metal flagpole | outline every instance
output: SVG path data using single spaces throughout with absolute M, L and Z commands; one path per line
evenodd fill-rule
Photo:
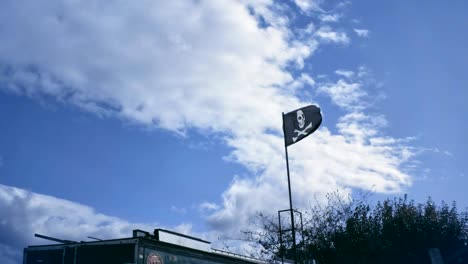
M 296 238 L 295 229 L 294 216 L 292 200 L 291 187 L 290 180 L 289 163 L 288 158 L 288 154 L 286 140 L 286 135 L 284 135 L 286 163 L 287 169 L 288 188 L 289 194 L 290 213 L 291 215 L 291 224 L 293 244 L 293 254 L 294 262 L 297 263 L 296 244 Z M 284 111 L 282 114 L 283 122 L 284 125 Z M 284 134 L 284 129 L 283 128 L 283 132 Z

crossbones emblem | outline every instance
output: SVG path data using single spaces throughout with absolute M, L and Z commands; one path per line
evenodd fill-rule
M 295 133 L 297 133 L 296 137 L 293 137 L 293 142 L 297 142 L 296 141 L 299 137 L 301 135 L 307 136 L 307 132 L 306 131 L 311 128 L 312 128 L 312 122 L 311 122 L 302 130 L 295 129 L 294 132 Z

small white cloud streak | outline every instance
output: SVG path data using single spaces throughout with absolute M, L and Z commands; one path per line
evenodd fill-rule
M 353 77 L 355 73 L 353 71 L 343 70 L 337 70 L 334 72 L 338 75 L 343 76 L 349 79 Z
M 340 32 L 334 31 L 331 27 L 327 26 L 323 26 L 316 31 L 315 34 L 318 38 L 326 42 L 336 43 L 339 44 L 343 44 L 345 45 L 350 43 L 350 39 L 349 38 L 345 32 Z
M 322 11 L 321 7 L 320 9 L 320 4 L 324 1 L 322 0 L 294 0 L 295 4 L 303 11 L 305 12 L 316 11 Z
M 338 22 L 341 16 L 338 14 L 322 14 L 324 15 L 320 15 L 319 18 L 322 22 Z
M 380 123 L 370 122 L 374 118 L 365 114 L 363 99 L 367 95 L 361 83 L 342 80 L 324 85 L 317 85 L 312 77 L 302 72 L 297 78 L 287 69 L 292 63 L 299 72 L 306 61 L 322 43 L 348 44 L 350 40 L 344 32 L 338 32 L 327 26 L 311 29 L 298 39 L 288 27 L 288 18 L 274 12 L 272 1 L 169 1 L 140 3 L 71 1 L 28 2 L 5 0 L 0 11 L 0 88 L 32 97 L 46 95 L 100 115 L 114 116 L 153 128 L 158 128 L 183 133 L 189 129 L 199 129 L 207 133 L 219 133 L 224 143 L 232 149 L 227 158 L 249 168 L 250 174 L 244 178 L 235 177 L 223 195 L 221 205 L 205 204 L 204 208 L 212 210 L 207 219 L 213 230 L 233 234 L 249 224 L 248 218 L 258 211 L 275 212 L 286 207 L 287 192 L 283 143 L 280 114 L 314 102 L 301 100 L 294 92 L 305 87 L 317 87 L 317 91 L 330 97 L 332 101 L 346 112 L 337 125 L 338 133 L 332 133 L 327 126 L 335 125 L 325 123 L 313 136 L 290 148 L 291 176 L 294 188 L 296 207 L 305 206 L 316 195 L 321 198 L 328 192 L 340 189 L 350 193 L 352 187 L 376 190 L 382 192 L 398 192 L 412 183 L 410 177 L 401 170 L 412 154 L 412 150 L 397 140 L 380 135 Z M 54 203 L 53 198 L 43 196 L 32 208 L 41 207 L 41 201 L 47 200 L 56 205 L 45 214 L 57 216 L 34 219 L 26 215 L 25 221 L 36 229 L 46 231 L 56 226 L 54 234 L 64 237 L 77 235 L 63 225 L 78 225 L 82 223 L 76 219 L 60 218 L 57 214 L 74 215 L 76 210 L 93 220 L 82 227 L 83 233 L 117 235 L 127 232 L 132 225 L 124 221 L 95 213 L 91 208 L 62 203 Z M 312 10 L 316 1 L 297 1 L 302 10 Z M 270 26 L 260 27 L 258 21 L 260 15 Z M 250 14 L 248 7 L 254 8 L 254 14 Z M 109 220 L 116 224 L 106 225 Z
M 219 207 L 216 203 L 208 202 L 204 202 L 199 205 L 199 209 L 202 211 L 211 211 L 218 210 L 219 208 Z
M 355 27 L 354 32 L 360 37 L 368 38 L 366 37 L 368 37 L 370 32 L 368 31 L 370 30 L 364 29 L 356 29 Z

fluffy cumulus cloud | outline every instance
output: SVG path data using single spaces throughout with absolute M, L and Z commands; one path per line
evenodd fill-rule
M 353 188 L 357 188 L 384 193 L 400 192 L 403 187 L 411 184 L 411 178 L 401 169 L 414 155 L 413 149 L 406 145 L 407 141 L 394 139 L 382 136 L 380 130 L 388 124 L 383 116 L 366 114 L 362 111 L 365 107 L 358 102 L 364 93 L 358 83 L 349 84 L 340 79 L 337 83 L 321 87 L 328 92 L 333 101 L 349 113 L 340 118 L 336 126 L 339 133 L 333 133 L 324 126 L 311 137 L 289 148 L 291 175 L 295 207 L 304 208 L 309 206 L 310 202 L 322 200 L 327 193 L 337 190 L 350 194 Z M 223 195 L 223 203 L 221 208 L 208 216 L 208 222 L 217 230 L 237 232 L 239 223 L 247 223 L 253 211 L 274 212 L 278 210 L 288 208 L 286 201 L 287 189 L 285 178 L 284 151 L 281 137 L 264 134 L 258 137 L 232 142 L 236 150 L 231 154 L 239 163 L 244 164 L 260 176 L 253 178 L 235 178 L 228 189 Z M 338 96 L 338 90 L 342 90 L 343 95 Z
M 133 229 L 140 229 L 150 231 L 156 226 L 173 230 L 185 234 L 192 234 L 192 226 L 189 222 L 169 227 L 164 227 L 155 223 L 132 223 L 125 220 L 96 212 L 93 208 L 70 201 L 46 195 L 35 193 L 14 187 L 2 185 L 0 184 L 0 262 L 4 264 L 15 264 L 22 263 L 23 248 L 30 245 L 50 243 L 32 235 L 36 233 L 72 241 L 92 241 L 88 236 L 103 239 L 131 237 Z M 214 240 L 218 234 L 208 232 L 203 234 L 195 234 L 205 239 Z
M 22 256 L 22 248 L 28 245 L 41 243 L 45 242 L 33 237 L 34 232 L 64 239 L 78 241 L 89 240 L 86 236 L 91 236 L 106 239 L 120 237 L 127 237 L 131 236 L 132 230 L 136 228 L 151 230 L 152 224 L 133 224 L 121 219 L 104 215 L 96 212 L 90 207 L 49 196 L 32 193 L 24 190 L 8 186 L 0 185 L 0 258 L 3 263 L 20 263 Z
M 51 1 L 43 5 L 20 1 L 5 1 L 0 12 L 2 43 L 0 47 L 1 81 L 3 88 L 26 95 L 46 94 L 102 115 L 115 114 L 126 119 L 171 130 L 182 131 L 188 127 L 207 128 L 213 131 L 232 132 L 235 125 L 242 128 L 244 133 L 248 130 L 261 130 L 273 126 L 271 121 L 249 113 L 258 112 L 258 97 L 263 99 L 265 112 L 280 112 L 282 107 L 297 105 L 300 101 L 276 88 L 292 81 L 292 75 L 282 69 L 289 63 L 300 63 L 313 52 L 314 47 L 302 42 L 294 41 L 286 30 L 280 26 L 259 27 L 256 17 L 268 13 L 263 10 L 269 3 L 241 3 L 237 1 L 174 1 L 158 2 L 146 1 L 142 4 L 128 5 L 118 0 L 109 5 L 99 1 Z M 252 14 L 247 7 L 252 7 L 258 13 Z M 248 121 L 242 116 L 250 116 Z
M 205 203 L 200 206 L 213 230 L 233 234 L 248 223 L 248 218 L 258 210 L 274 211 L 288 207 L 284 202 L 287 195 L 283 141 L 281 129 L 281 113 L 315 102 L 302 100 L 298 95 L 306 89 L 328 96 L 345 114 L 340 118 L 336 128 L 324 126 L 311 137 L 289 148 L 295 205 L 304 206 L 316 196 L 338 189 L 350 192 L 354 187 L 386 192 L 396 192 L 411 184 L 411 178 L 401 169 L 413 153 L 403 142 L 380 134 L 386 119 L 368 114 L 362 102 L 367 95 L 364 84 L 358 80 L 340 79 L 326 83 L 317 83 L 303 69 L 305 63 L 322 44 L 332 43 L 349 44 L 350 40 L 344 32 L 338 32 L 329 25 L 307 31 L 294 30 L 289 17 L 270 0 L 146 1 L 137 2 L 117 1 L 64 1 L 52 0 L 45 2 L 3 0 L 0 9 L 0 89 L 31 97 L 46 96 L 100 115 L 116 117 L 147 126 L 183 133 L 193 129 L 220 135 L 224 143 L 233 150 L 225 158 L 249 168 L 250 176 L 234 178 L 223 194 L 221 204 Z M 40 231 L 66 238 L 76 238 L 78 233 L 125 236 L 131 228 L 129 223 L 97 214 L 87 207 L 55 202 L 54 198 L 43 196 L 40 200 L 13 189 L 1 188 L 3 200 L 2 215 L 10 215 L 19 222 L 8 222 L 1 228 L 8 237 Z M 317 1 L 295 0 L 304 11 L 317 7 Z M 22 211 L 5 205 L 14 201 L 30 211 L 31 215 L 23 215 Z M 32 232 L 16 231 L 25 220 Z M 63 215 L 77 215 L 68 224 L 63 224 Z M 44 206 L 43 199 L 57 206 Z M 0 248 L 7 253 L 12 244 Z M 87 232 L 76 232 L 70 225 Z M 109 220 L 118 224 L 108 227 Z M 83 221 L 88 216 L 93 222 Z
M 329 95 L 334 103 L 343 108 L 348 109 L 362 108 L 362 104 L 363 100 L 362 99 L 367 93 L 362 89 L 360 83 L 349 82 L 340 79 L 338 82 L 329 84 L 319 87 L 318 91 L 325 94 Z

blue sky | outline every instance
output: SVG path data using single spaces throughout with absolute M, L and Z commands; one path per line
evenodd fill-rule
M 288 205 L 285 164 L 281 130 L 281 114 L 311 103 L 321 106 L 324 119 L 321 128 L 310 137 L 290 147 L 290 156 L 294 204 L 300 208 L 322 201 L 326 193 L 337 190 L 352 195 L 365 191 L 375 192 L 375 200 L 407 193 L 419 202 L 431 195 L 435 200 L 456 201 L 462 209 L 468 206 L 464 190 L 467 183 L 466 145 L 467 83 L 467 4 L 463 1 L 442 2 L 374 1 L 347 2 L 302 0 L 288 1 L 136 1 L 131 3 L 100 1 L 50 1 L 43 3 L 6 0 L 0 5 L 0 256 L 16 264 L 21 257 L 21 247 L 38 241 L 31 237 L 36 232 L 68 239 L 85 240 L 87 235 L 105 238 L 127 236 L 133 228 L 165 227 L 203 237 L 209 240 L 240 238 L 239 230 L 249 227 L 249 218 L 258 211 L 274 214 Z

